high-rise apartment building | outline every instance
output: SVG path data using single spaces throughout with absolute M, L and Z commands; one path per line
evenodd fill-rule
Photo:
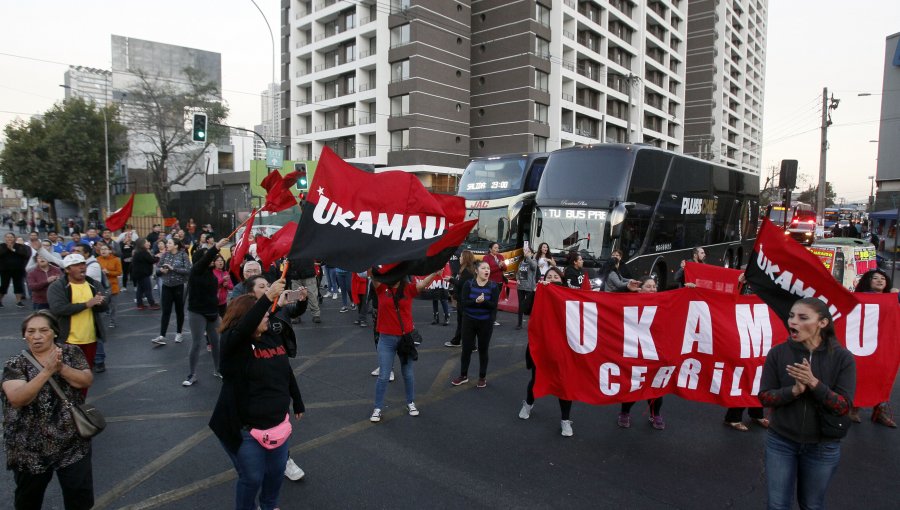
M 419 173 L 426 185 L 437 185 L 442 176 L 456 175 L 470 157 L 548 150 L 580 144 L 607 142 L 641 142 L 682 151 L 687 41 L 688 0 L 485 0 L 474 2 L 467 0 L 282 0 L 282 107 L 283 133 L 293 159 L 315 158 L 326 144 L 346 158 Z
M 729 166 L 759 173 L 762 138 L 767 12 L 767 0 L 691 0 L 688 15 L 687 82 L 685 118 L 684 152 L 705 159 L 714 160 Z
M 881 106 L 876 180 L 877 186 L 877 200 L 874 206 L 874 211 L 897 208 L 900 203 L 900 146 L 897 142 L 900 138 L 900 106 L 900 32 L 886 36 L 885 45 L 883 84 L 881 99 Z

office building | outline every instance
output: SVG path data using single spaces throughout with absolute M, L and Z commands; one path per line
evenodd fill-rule
M 900 32 L 886 37 L 886 46 L 884 58 L 883 85 L 881 97 L 881 113 L 879 127 L 878 155 L 876 177 L 877 191 L 874 210 L 879 211 L 900 207 L 900 146 L 897 142 L 900 138 L 900 70 Z

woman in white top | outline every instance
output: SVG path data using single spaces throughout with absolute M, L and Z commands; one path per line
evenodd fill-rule
M 545 242 L 540 244 L 536 254 L 539 273 L 542 280 L 547 271 L 550 267 L 556 267 L 556 263 L 551 254 L 550 255 L 549 245 Z

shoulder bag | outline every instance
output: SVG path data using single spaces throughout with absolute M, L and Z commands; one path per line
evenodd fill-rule
M 401 330 L 400 342 L 398 343 L 397 352 L 401 360 L 401 364 L 405 364 L 409 359 L 416 360 L 418 359 L 417 345 L 421 344 L 422 338 L 419 332 L 414 328 L 408 333 L 402 333 L 405 329 L 399 307 L 399 300 L 394 293 L 393 298 L 397 315 Z
M 62 389 L 52 376 L 48 381 L 54 391 L 62 401 L 66 409 L 70 410 L 78 435 L 85 439 L 89 439 L 97 435 L 104 430 L 106 423 L 105 419 L 101 413 L 92 405 L 87 404 L 73 405 L 68 399 Z M 21 352 L 39 371 L 44 368 L 26 349 Z

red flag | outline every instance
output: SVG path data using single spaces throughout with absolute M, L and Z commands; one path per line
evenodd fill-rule
M 292 193 L 290 189 L 296 182 L 299 177 L 299 172 L 292 172 L 287 175 L 282 177 L 279 171 L 275 170 L 265 177 L 261 183 L 262 187 L 267 190 L 266 202 L 261 209 L 272 212 L 277 212 L 285 210 L 293 206 L 297 205 L 297 199 Z
M 116 231 L 122 229 L 125 225 L 127 221 L 132 215 L 135 194 L 132 193 L 129 199 L 123 207 L 115 211 L 106 219 L 105 224 L 108 229 L 112 231 Z
M 739 278 L 743 271 L 739 270 L 692 262 L 686 262 L 684 270 L 684 277 L 685 283 L 693 283 L 696 287 L 721 291 L 736 294 L 740 294 L 740 287 Z
M 429 193 L 415 175 L 401 171 L 388 171 L 375 174 L 368 173 L 351 166 L 325 147 L 320 156 L 316 173 L 302 207 L 301 219 L 290 255 L 292 259 L 314 258 L 349 271 L 362 271 L 377 265 L 395 275 L 424 275 L 441 269 L 478 220 L 464 222 L 465 202 L 462 197 L 441 196 Z
M 250 233 L 252 229 L 255 215 L 258 209 L 253 209 L 249 218 L 245 225 L 245 229 L 241 238 L 237 241 L 232 250 L 232 256 L 230 260 L 230 272 L 238 278 L 242 278 L 241 269 L 241 265 L 245 256 L 249 250 L 250 244 Z
M 274 261 L 287 255 L 289 251 L 295 235 L 298 224 L 295 222 L 289 222 L 283 226 L 270 238 L 259 236 L 256 237 L 257 255 L 260 259 L 263 268 L 267 270 Z
M 745 273 L 747 282 L 751 285 L 754 292 L 786 322 L 793 303 L 798 299 L 805 297 L 816 297 L 827 303 L 835 321 L 850 313 L 858 303 L 856 297 L 845 288 L 826 270 L 820 259 L 788 236 L 783 231 L 766 218 L 760 230 Z

